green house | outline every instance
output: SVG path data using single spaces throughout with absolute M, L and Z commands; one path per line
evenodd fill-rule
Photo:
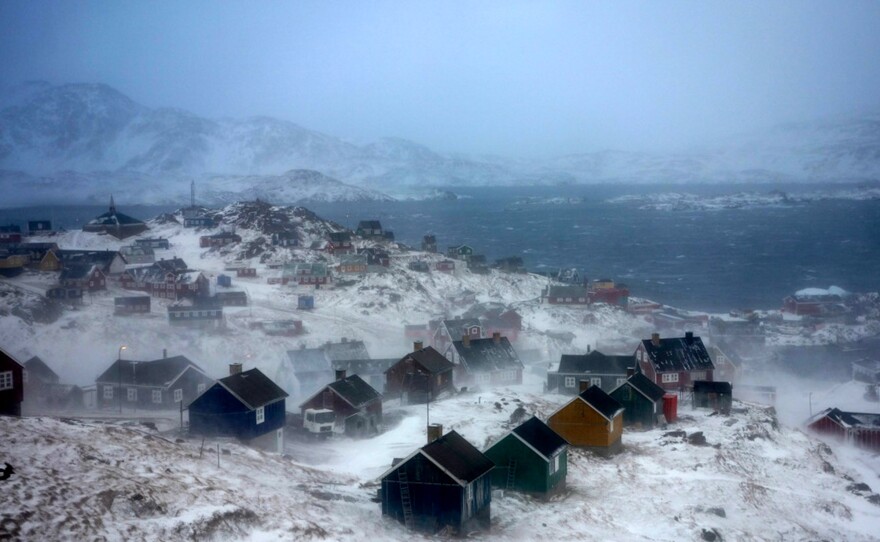
M 642 373 L 635 373 L 608 394 L 624 406 L 623 420 L 624 426 L 633 426 L 651 428 L 656 424 L 657 416 L 663 412 L 662 399 L 665 393 L 663 389 Z
M 492 484 L 494 488 L 509 489 L 540 495 L 545 497 L 564 489 L 567 470 L 567 442 L 547 425 L 536 417 L 532 417 L 508 433 L 483 453 L 496 464 L 492 472 Z

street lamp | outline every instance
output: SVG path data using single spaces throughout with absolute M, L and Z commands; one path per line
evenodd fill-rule
M 122 414 L 122 386 L 121 371 L 122 351 L 127 349 L 127 346 L 124 345 L 120 346 L 118 351 L 117 366 L 118 388 L 118 395 L 119 413 Z

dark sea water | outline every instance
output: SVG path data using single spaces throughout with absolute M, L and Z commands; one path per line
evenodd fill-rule
M 453 188 L 462 197 L 454 201 L 412 201 L 388 203 L 328 204 L 308 205 L 320 215 L 354 229 L 360 219 L 380 219 L 384 228 L 394 230 L 397 240 L 417 247 L 425 233 L 435 233 L 441 251 L 453 244 L 468 244 L 491 261 L 504 256 L 521 255 L 530 270 L 540 271 L 560 267 L 577 267 L 590 278 L 611 278 L 627 284 L 634 295 L 689 309 L 724 311 L 736 308 L 779 308 L 783 297 L 801 288 L 836 285 L 852 291 L 880 291 L 880 201 L 827 200 L 791 206 L 711 211 L 677 211 L 639 210 L 633 205 L 607 203 L 606 199 L 625 194 L 678 191 L 711 195 L 747 191 L 840 189 L 836 187 L 798 186 L 638 186 L 590 186 L 509 188 Z M 0 223 L 20 222 L 30 218 L 51 218 L 67 228 L 77 228 L 106 207 L 55 207 L 0 210 Z M 171 208 L 165 207 L 130 207 L 119 210 L 146 219 Z M 578 203 L 551 204 L 522 203 L 525 198 L 582 198 Z

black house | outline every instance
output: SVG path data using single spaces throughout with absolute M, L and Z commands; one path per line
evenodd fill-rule
M 627 377 L 627 370 L 635 366 L 635 359 L 633 355 L 607 355 L 596 350 L 581 355 L 562 355 L 557 370 L 548 372 L 547 379 L 547 388 L 556 392 L 572 395 L 578 395 L 580 381 L 585 380 L 607 392 L 612 390 L 623 383 Z
M 151 297 L 147 295 L 141 296 L 130 296 L 114 297 L 114 315 L 128 315 L 142 313 L 150 313 L 151 309 Z
M 21 416 L 21 404 L 24 398 L 24 391 L 23 376 L 24 368 L 18 361 L 1 349 L 0 350 L 0 415 Z
M 693 383 L 693 399 L 692 403 L 694 408 L 708 408 L 725 413 L 729 413 L 732 403 L 732 386 L 729 382 L 717 381 L 694 380 Z
M 410 529 L 431 533 L 447 528 L 456 533 L 465 533 L 475 528 L 488 529 L 490 522 L 491 490 L 491 472 L 495 464 L 457 433 L 453 431 L 421 448 L 395 464 L 381 476 L 380 498 L 382 503 L 382 514 L 403 523 Z
M 288 394 L 256 368 L 241 373 L 239 364 L 232 364 L 230 368 L 230 375 L 217 381 L 189 404 L 190 433 L 194 435 L 213 436 L 230 436 L 245 440 L 251 440 L 273 431 L 280 440 L 285 422 L 285 399 Z
M 213 380 L 201 368 L 184 356 L 175 356 L 149 361 L 138 361 L 118 359 L 96 379 L 96 403 L 99 408 L 124 408 L 159 409 L 178 409 L 181 403 L 186 403 L 207 387 Z

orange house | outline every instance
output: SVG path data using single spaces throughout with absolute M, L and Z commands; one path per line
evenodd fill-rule
M 547 424 L 573 446 L 585 448 L 603 455 L 610 455 L 620 450 L 623 425 L 623 406 L 597 386 L 592 386 L 586 381 L 581 381 L 581 393 L 549 416 Z

